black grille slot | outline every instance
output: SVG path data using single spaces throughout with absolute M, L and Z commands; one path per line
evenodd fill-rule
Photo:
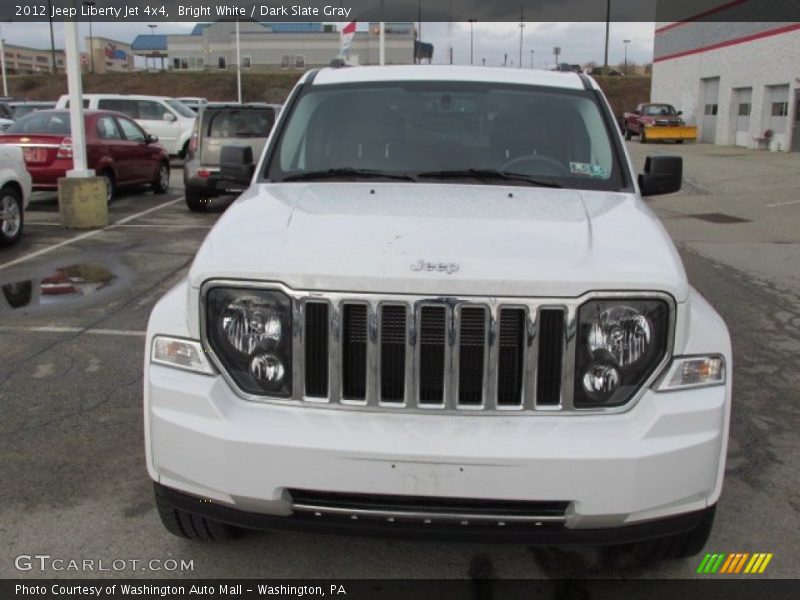
M 446 334 L 446 308 L 437 306 L 426 306 L 421 308 L 419 328 L 420 364 L 419 389 L 419 400 L 421 404 L 442 404 L 444 399 L 445 354 Z
M 392 495 L 358 494 L 335 492 L 289 489 L 293 504 L 311 505 L 327 508 L 382 511 L 398 513 L 409 512 L 424 512 L 449 514 L 470 513 L 478 515 L 483 513 L 516 516 L 534 515 L 559 517 L 563 516 L 569 505 L 568 501 L 534 501 L 477 499 Z
M 497 399 L 498 406 L 520 406 L 522 402 L 522 390 L 524 375 L 524 357 L 526 313 L 524 309 L 501 309 L 500 314 L 499 331 Z
M 348 304 L 343 307 L 342 326 L 342 395 L 345 400 L 366 400 L 367 357 L 367 306 L 358 304 Z
M 328 369 L 329 351 L 328 320 L 329 308 L 327 304 L 315 303 L 308 303 L 305 308 L 305 338 L 304 342 L 305 354 L 305 395 L 309 397 L 322 398 L 328 397 Z
M 537 379 L 537 392 L 536 401 L 537 405 L 556 406 L 560 404 L 560 394 L 564 337 L 564 311 L 559 309 L 546 309 L 539 312 L 539 349 Z
M 405 376 L 406 362 L 405 358 L 406 340 L 406 308 L 402 306 L 387 305 L 382 307 L 381 324 L 381 401 L 386 402 L 403 402 L 405 393 Z
M 460 310 L 460 332 L 458 402 L 463 405 L 481 405 L 483 400 L 484 358 L 486 339 L 486 312 L 484 308 L 476 307 L 465 307 Z

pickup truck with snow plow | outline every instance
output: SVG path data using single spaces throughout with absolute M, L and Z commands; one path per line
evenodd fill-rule
M 633 113 L 624 113 L 623 120 L 623 130 L 626 140 L 630 140 L 634 136 L 639 136 L 642 144 L 652 141 L 674 141 L 681 144 L 686 140 L 695 141 L 697 137 L 697 128 L 693 126 L 687 126 L 682 118 L 682 111 L 677 111 L 671 104 L 655 103 L 639 104 Z

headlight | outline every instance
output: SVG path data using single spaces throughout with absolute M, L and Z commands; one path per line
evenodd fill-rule
M 592 300 L 583 305 L 579 311 L 575 367 L 574 404 L 575 408 L 609 407 L 625 404 L 653 373 L 666 355 L 669 330 L 669 305 L 663 300 Z
M 292 354 L 291 331 L 291 302 L 284 293 L 268 290 L 261 290 L 226 288 L 212 288 L 206 295 L 206 327 L 208 342 L 215 355 L 238 386 L 245 392 L 256 395 L 290 396 L 292 388 L 291 365 Z

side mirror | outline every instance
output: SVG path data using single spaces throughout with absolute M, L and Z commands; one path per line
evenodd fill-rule
M 167 112 L 165 112 L 162 117 L 164 121 L 170 122 L 174 122 L 178 119 L 171 113 Z
M 669 194 L 680 191 L 682 184 L 683 159 L 679 156 L 648 156 L 645 163 L 644 172 L 639 175 L 639 185 L 642 197 Z
M 683 111 L 677 111 L 677 116 L 681 116 L 683 115 Z
M 636 109 L 634 112 L 635 115 L 637 115 L 641 116 L 642 112 L 640 110 Z
M 251 146 L 244 146 L 230 145 L 232 146 L 222 146 L 220 162 L 220 175 L 223 180 L 245 186 L 249 185 L 253 177 L 255 170 L 255 166 L 253 158 L 253 152 Z
M 146 136 L 146 144 L 154 144 L 158 142 L 159 140 L 158 135 L 148 134 Z

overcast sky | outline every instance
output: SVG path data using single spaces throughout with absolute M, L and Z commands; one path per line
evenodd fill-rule
M 605 23 L 526 23 L 523 33 L 523 67 L 530 67 L 531 56 L 530 51 L 534 51 L 533 61 L 536 68 L 552 67 L 554 63 L 553 48 L 558 45 L 561 49 L 560 62 L 583 64 L 592 60 L 602 65 L 604 47 Z M 485 57 L 487 65 L 501 65 L 507 52 L 509 63 L 519 64 L 519 23 L 479 23 L 474 24 L 474 55 L 476 65 Z M 611 23 L 609 57 L 610 64 L 620 64 L 624 58 L 624 40 L 631 39 L 628 50 L 629 60 L 642 64 L 652 61 L 654 28 L 653 23 Z M 0 28 L 7 43 L 43 48 L 50 47 L 49 28 L 48 23 L 0 23 Z M 93 34 L 130 43 L 136 35 L 150 33 L 146 23 L 107 23 L 99 22 L 92 25 Z M 448 62 L 449 28 L 448 23 L 422 23 L 422 39 L 435 45 L 434 63 Z M 468 23 L 454 23 L 454 62 L 458 64 L 470 64 L 470 27 Z M 194 23 L 161 23 L 155 31 L 159 33 L 188 33 L 194 27 Z M 56 46 L 63 49 L 63 23 L 54 23 Z M 81 23 L 80 28 L 82 39 L 90 34 L 88 23 Z M 365 28 L 367 24 L 360 24 L 360 28 Z

